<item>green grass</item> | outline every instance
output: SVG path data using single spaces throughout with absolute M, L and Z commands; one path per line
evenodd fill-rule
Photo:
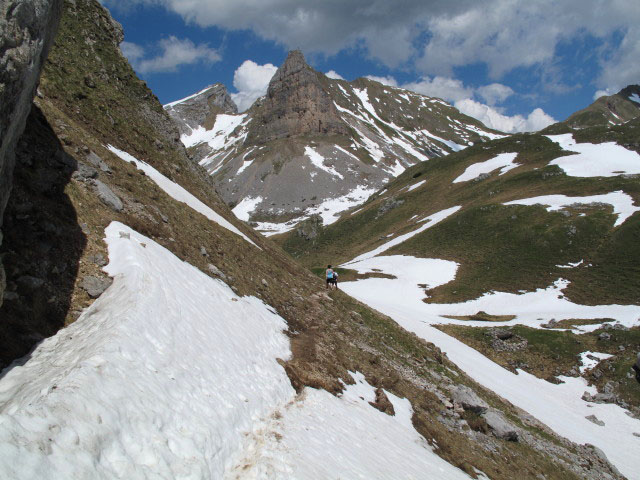
M 561 276 L 572 281 L 566 293 L 571 300 L 584 304 L 621 303 L 640 303 L 640 215 L 633 216 L 620 227 L 612 228 L 615 220 L 610 206 L 593 205 L 567 209 L 563 212 L 548 212 L 541 206 L 502 206 L 510 200 L 553 194 L 580 196 L 602 194 L 620 190 L 630 195 L 640 205 L 640 179 L 631 177 L 585 178 L 566 176 L 558 166 L 548 166 L 549 161 L 567 153 L 546 137 L 535 134 L 520 134 L 471 147 L 461 152 L 419 164 L 405 171 L 381 193 L 370 198 L 359 213 L 350 215 L 324 229 L 311 241 L 290 233 L 276 239 L 285 250 L 309 268 L 347 261 L 384 243 L 389 233 L 402 234 L 417 228 L 416 220 L 455 205 L 462 205 L 460 212 L 391 250 L 387 254 L 402 254 L 453 260 L 461 265 L 455 280 L 434 290 L 432 301 L 461 301 L 471 299 L 491 290 L 515 291 L 545 288 Z M 504 152 L 518 152 L 516 162 L 522 165 L 502 176 L 494 172 L 486 180 L 452 183 L 469 165 L 486 160 Z M 609 129 L 597 127 L 579 131 L 582 137 L 640 144 L 640 126 L 632 121 L 628 125 Z M 591 264 L 589 268 L 560 269 L 555 266 L 581 260 Z M 391 197 L 405 202 L 383 214 L 380 209 Z M 427 180 L 422 188 L 409 192 L 404 188 L 419 180 Z

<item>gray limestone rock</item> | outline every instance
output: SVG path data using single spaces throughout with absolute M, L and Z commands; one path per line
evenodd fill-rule
M 517 442 L 519 438 L 518 429 L 510 423 L 498 412 L 492 409 L 486 412 L 483 416 L 492 433 L 497 437 L 505 440 Z
M 207 267 L 209 272 L 214 276 L 226 281 L 227 279 L 226 275 L 219 269 L 214 265 L 212 264 L 208 264 Z
M 24 129 L 39 79 L 40 73 L 57 30 L 62 8 L 62 0 L 0 0 L 0 229 L 3 216 L 11 190 L 17 142 Z M 5 288 L 5 272 L 0 262 L 0 306 Z
M 238 110 L 236 105 L 229 95 L 226 88 L 223 84 L 218 83 L 208 87 L 195 95 L 181 101 L 168 104 L 164 106 L 165 110 L 174 121 L 178 128 L 180 135 L 189 134 L 196 128 L 209 124 L 213 127 L 216 115 L 219 113 L 230 114 L 236 114 Z
M 77 162 L 77 169 L 72 176 L 76 179 L 82 181 L 86 181 L 90 179 L 95 179 L 98 175 L 98 171 L 94 168 L 81 162 Z
M 599 426 L 605 426 L 605 423 L 597 418 L 595 415 L 590 415 L 585 417 L 586 419 Z
M 94 263 L 99 266 L 104 266 L 108 263 L 107 262 L 103 254 L 102 253 L 99 253 L 88 256 L 88 260 L 93 263 Z
M 87 162 L 88 162 L 95 167 L 106 173 L 110 173 L 111 171 L 107 164 L 97 154 L 90 150 L 86 157 Z
M 96 193 L 102 202 L 109 207 L 118 212 L 122 211 L 124 207 L 122 202 L 118 196 L 105 184 L 98 180 L 93 180 Z
M 110 286 L 112 282 L 112 278 L 101 278 L 93 276 L 85 276 L 81 281 L 79 285 L 82 289 L 86 291 L 88 295 L 92 298 L 97 298 Z
M 327 134 L 349 135 L 348 126 L 342 119 L 326 87 L 323 83 L 324 75 L 313 70 L 306 62 L 301 51 L 290 51 L 283 65 L 279 68 L 270 81 L 267 94 L 257 112 L 256 118 L 249 126 L 248 141 L 260 144 L 276 139 L 310 134 L 329 135 Z
M 452 399 L 454 403 L 460 405 L 465 410 L 469 410 L 476 413 L 481 414 L 485 413 L 490 406 L 483 400 L 470 388 L 464 385 L 457 385 L 452 392 Z

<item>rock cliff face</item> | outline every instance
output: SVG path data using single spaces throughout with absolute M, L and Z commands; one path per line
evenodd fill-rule
M 3 214 L 11 191 L 16 146 L 31 108 L 31 104 L 43 64 L 54 38 L 61 15 L 62 0 L 0 0 L 0 227 L 2 227 Z M 5 272 L 0 263 L 0 305 L 2 304 L 5 285 Z M 0 229 L 0 246 L 2 242 L 2 233 Z
M 170 116 L 175 121 L 181 135 L 188 135 L 194 130 L 201 126 L 210 128 L 218 113 L 229 114 L 238 114 L 237 107 L 229 95 L 226 88 L 223 84 L 217 83 L 187 98 L 165 105 L 165 109 Z
M 259 109 L 249 131 L 248 140 L 259 145 L 273 140 L 309 134 L 327 135 L 331 134 L 348 135 L 348 127 L 341 118 L 328 90 L 328 86 L 322 84 L 326 77 L 312 69 L 306 62 L 302 53 L 298 50 L 290 52 L 285 62 L 278 70 L 270 82 L 266 97 Z

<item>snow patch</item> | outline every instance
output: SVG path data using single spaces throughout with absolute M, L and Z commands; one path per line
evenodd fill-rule
M 610 204 L 613 208 L 613 212 L 617 217 L 614 227 L 620 226 L 631 216 L 636 212 L 640 210 L 640 207 L 635 206 L 632 197 L 622 191 L 616 191 L 607 194 L 578 197 L 570 197 L 563 195 L 548 195 L 511 201 L 503 204 L 506 205 L 525 205 L 529 206 L 538 204 L 547 206 L 546 211 L 557 211 L 570 206 L 578 204 L 590 204 L 599 203 Z
M 255 197 L 247 197 L 242 200 L 237 206 L 232 209 L 232 212 L 241 220 L 248 222 L 251 214 L 255 209 L 264 199 L 260 196 Z
M 574 155 L 565 156 L 552 160 L 549 165 L 558 165 L 567 175 L 577 177 L 609 177 L 624 174 L 640 174 L 640 155 L 613 142 L 597 144 L 585 143 L 577 143 L 573 138 L 572 134 L 562 134 L 546 136 L 551 140 L 556 143 L 564 150 L 578 153 Z
M 581 374 L 585 373 L 586 371 L 594 368 L 601 361 L 612 357 L 613 355 L 605 353 L 591 352 L 588 351 L 580 353 L 580 361 L 582 365 L 579 368 Z
M 236 115 L 218 114 L 213 128 L 208 130 L 201 126 L 194 130 L 188 135 L 181 135 L 181 142 L 188 148 L 202 143 L 206 143 L 215 151 L 227 148 L 241 139 L 243 137 L 228 138 L 238 126 L 242 124 L 243 120 L 247 117 L 247 114 Z
M 145 172 L 145 174 L 159 186 L 163 191 L 176 200 L 186 204 L 193 209 L 224 228 L 240 236 L 248 242 L 260 249 L 262 249 L 231 223 L 202 202 L 181 186 L 166 177 L 152 166 L 113 146 L 107 144 L 106 148 L 123 160 L 127 162 L 134 162 L 137 167 Z
M 344 177 L 332 167 L 325 165 L 324 162 L 325 158 L 317 152 L 311 146 L 305 146 L 305 154 L 310 160 L 313 165 L 317 168 L 337 177 L 343 181 Z
M 427 180 L 423 180 L 421 181 L 408 187 L 407 192 L 410 192 L 418 188 L 427 182 L 425 181 Z
M 352 266 L 357 263 L 369 258 L 374 257 L 391 248 L 434 226 L 443 220 L 457 212 L 462 206 L 456 206 L 438 212 L 423 219 L 419 222 L 429 222 L 424 225 L 408 233 L 401 235 L 390 241 L 383 244 L 371 251 L 362 254 L 350 261 L 344 264 L 343 266 Z
M 633 94 L 629 96 L 629 100 L 630 100 L 636 103 L 640 104 L 640 97 L 637 93 L 633 93 Z
M 502 175 L 521 165 L 513 162 L 518 154 L 516 153 L 502 153 L 491 159 L 481 162 L 473 164 L 466 168 L 465 172 L 456 178 L 453 183 L 465 182 L 477 178 L 482 174 L 489 173 L 499 168 L 501 169 L 498 175 Z

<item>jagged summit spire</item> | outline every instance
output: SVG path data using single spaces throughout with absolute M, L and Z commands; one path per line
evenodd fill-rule
M 262 143 L 275 139 L 309 134 L 313 135 L 348 134 L 348 128 L 341 118 L 326 87 L 324 75 L 316 71 L 306 63 L 304 56 L 300 50 L 294 50 L 289 52 L 285 61 L 276 72 L 270 82 L 265 101 L 257 113 L 260 119 L 250 131 L 249 140 L 258 143 Z

